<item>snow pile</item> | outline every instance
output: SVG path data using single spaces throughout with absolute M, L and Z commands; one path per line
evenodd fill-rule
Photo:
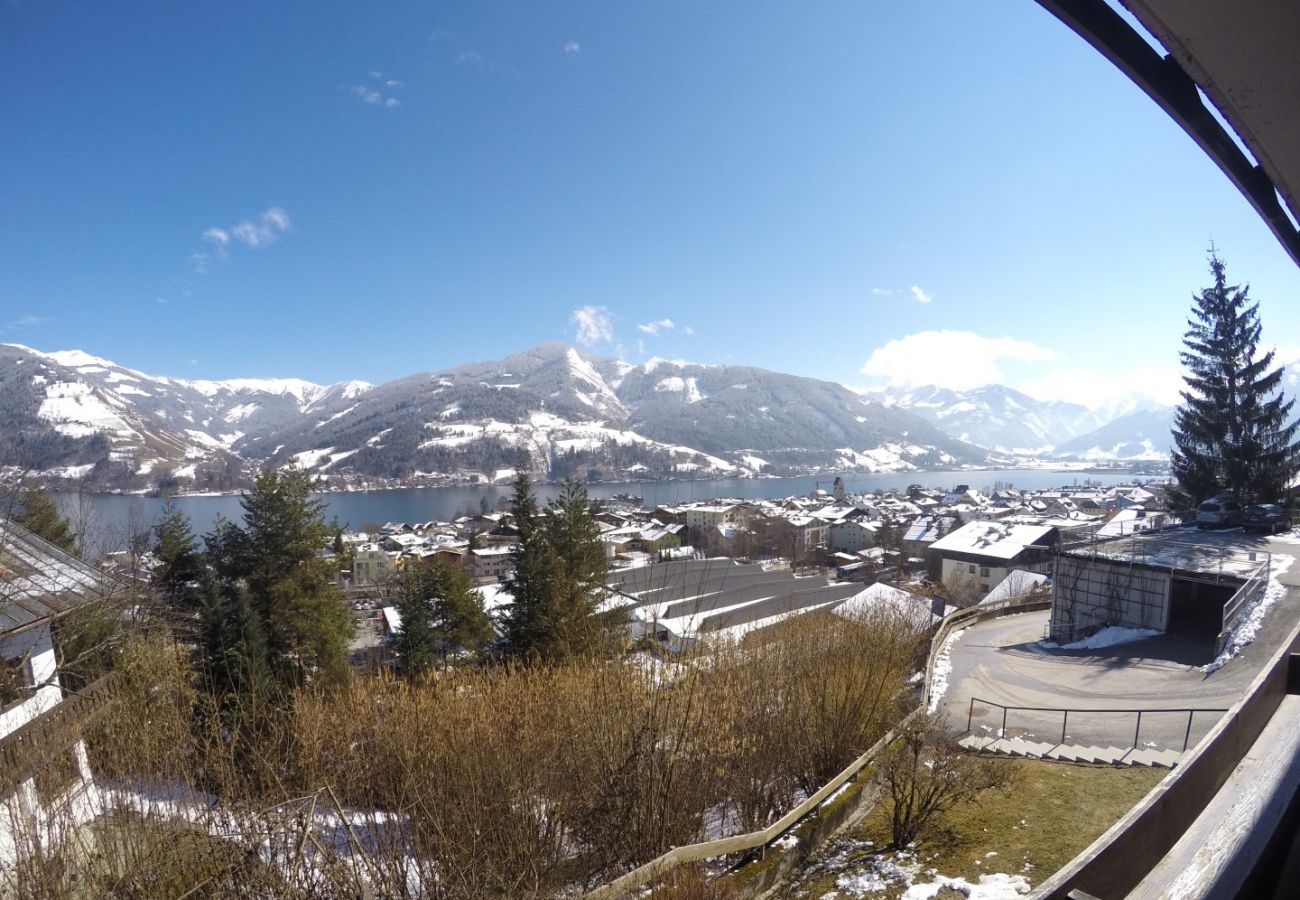
M 949 635 L 936 656 L 927 712 L 932 714 L 936 711 L 948 688 L 948 679 L 952 671 L 951 650 L 953 645 L 964 633 L 966 629 L 961 629 Z
M 860 896 L 885 890 L 896 884 L 911 884 L 920 870 L 911 852 L 904 850 L 893 856 L 878 855 L 868 858 L 870 868 L 865 871 L 839 876 L 836 881 L 836 888 L 849 896 Z
M 1010 875 L 1001 873 L 980 874 L 978 882 L 972 883 L 961 877 L 951 878 L 940 875 L 932 882 L 924 884 L 914 884 L 902 894 L 900 900 L 930 900 L 938 895 L 939 891 L 945 888 L 961 893 L 970 900 L 1017 900 L 1030 892 L 1032 885 L 1021 875 Z
M 1287 571 L 1294 561 L 1294 556 L 1274 554 L 1271 559 L 1270 579 L 1264 594 L 1242 611 L 1221 653 L 1211 662 L 1200 668 L 1203 673 L 1210 674 L 1218 670 L 1254 640 L 1267 612 L 1286 592 L 1286 587 L 1279 582 L 1278 576 Z
M 1051 641 L 1040 641 L 1040 646 L 1046 649 L 1087 650 L 1101 649 L 1122 644 L 1146 639 L 1163 633 L 1156 629 L 1146 629 L 1121 626 L 1108 626 L 1088 637 L 1070 644 L 1060 645 Z

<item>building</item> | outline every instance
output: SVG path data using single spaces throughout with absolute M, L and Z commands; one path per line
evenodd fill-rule
M 486 547 L 469 550 L 468 567 L 469 574 L 477 580 L 492 581 L 498 580 L 512 570 L 514 549 L 510 547 Z
M 352 569 L 352 583 L 357 586 L 380 584 L 395 576 L 397 571 L 395 555 L 385 550 L 379 543 L 367 543 L 355 547 Z
M 11 871 L 26 851 L 25 838 L 36 834 L 55 839 L 65 825 L 78 826 L 94 818 L 99 804 L 84 745 L 65 721 L 78 707 L 63 698 L 50 626 L 75 609 L 106 599 L 117 585 L 100 572 L 6 520 L 0 519 L 0 728 L 0 821 L 0 872 Z M 93 696 L 95 685 L 82 692 L 82 698 Z
M 938 560 L 939 577 L 951 590 L 958 591 L 966 601 L 982 598 L 1014 569 L 1050 566 L 1050 550 L 1059 543 L 1060 537 L 1056 527 L 1049 525 L 975 521 L 930 544 L 928 553 Z

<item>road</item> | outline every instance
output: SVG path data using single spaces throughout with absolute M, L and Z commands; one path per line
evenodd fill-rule
M 972 697 L 1010 706 L 1064 708 L 1075 710 L 1176 708 L 1227 708 L 1234 704 L 1300 618 L 1300 562 L 1277 577 L 1282 584 L 1294 587 L 1272 606 L 1254 642 L 1219 670 L 1207 675 L 1198 668 L 1213 659 L 1213 649 L 1208 641 L 1169 634 L 1101 650 L 1084 651 L 1046 650 L 1040 644 L 1050 615 L 1047 611 L 997 618 L 968 627 L 952 645 L 949 687 L 940 706 L 953 730 L 965 730 L 969 714 L 972 732 L 996 733 L 1003 725 L 1001 709 L 972 703 Z M 1137 716 L 1072 712 L 1064 726 L 1065 743 L 1105 746 L 1132 746 Z M 1138 744 L 1180 749 L 1188 728 L 1188 714 L 1144 714 Z M 1062 741 L 1064 719 L 1060 713 L 1011 712 L 1005 722 L 1010 736 L 1032 735 L 1035 740 Z M 1245 537 L 1236 532 L 1213 536 L 1212 540 L 1269 551 L 1278 556 L 1300 557 L 1300 537 L 1286 535 L 1271 539 Z M 1193 743 L 1214 725 L 1220 714 L 1200 713 L 1192 717 L 1190 738 Z

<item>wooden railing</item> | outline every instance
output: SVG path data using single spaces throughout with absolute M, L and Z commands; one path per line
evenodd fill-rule
M 833 794 L 865 768 L 917 717 L 925 714 L 935 658 L 950 633 L 955 629 L 980 620 L 1004 615 L 1047 609 L 1051 600 L 1026 600 L 1019 598 L 992 604 L 980 605 L 953 612 L 942 621 L 932 641 L 927 663 L 925 686 L 921 705 L 910 713 L 874 745 L 803 802 L 766 828 L 745 834 L 675 848 L 585 895 L 583 900 L 617 900 L 648 884 L 665 876 L 677 867 L 718 857 L 749 852 L 767 846 L 811 815 Z
M 65 698 L 42 714 L 0 739 L 0 796 L 6 795 L 62 754 L 81 739 L 87 727 L 109 710 L 116 695 L 115 677 L 111 674 L 92 683 L 77 693 Z
M 585 895 L 584 900 L 615 900 L 665 875 L 679 866 L 714 858 L 751 851 L 767 845 L 797 825 L 814 811 L 836 791 L 874 760 L 897 736 L 900 730 L 923 713 L 919 707 L 910 713 L 874 745 L 803 802 L 766 828 L 745 834 L 675 848 Z

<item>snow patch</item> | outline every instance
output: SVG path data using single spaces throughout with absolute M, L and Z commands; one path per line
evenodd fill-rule
M 1163 632 L 1156 629 L 1133 628 L 1122 626 L 1108 626 L 1088 637 L 1070 644 L 1060 645 L 1050 641 L 1039 641 L 1040 645 L 1046 649 L 1083 650 L 1094 650 L 1142 640 L 1159 635 Z
M 948 680 L 951 675 L 953 666 L 951 658 L 952 647 L 962 636 L 966 629 L 960 629 L 950 634 L 945 641 L 935 659 L 933 676 L 927 709 L 928 713 L 932 714 L 937 711 L 939 704 L 946 693 L 949 685 Z
M 1271 559 L 1269 582 L 1262 596 L 1241 612 L 1225 644 L 1224 649 L 1212 662 L 1201 667 L 1202 672 L 1209 674 L 1218 670 L 1254 640 L 1269 609 L 1285 595 L 1287 589 L 1277 577 L 1287 571 L 1295 560 L 1293 556 L 1282 554 L 1274 554 Z

